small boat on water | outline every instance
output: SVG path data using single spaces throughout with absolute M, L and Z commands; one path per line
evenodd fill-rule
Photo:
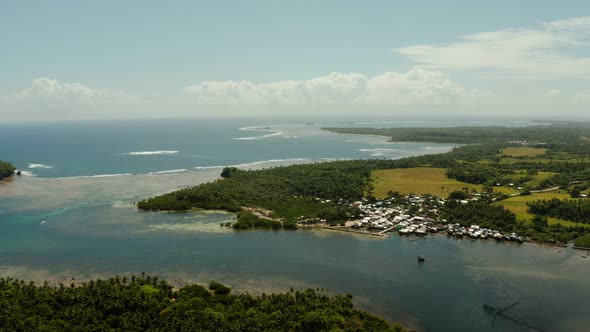
M 424 256 L 420 255 L 420 257 L 419 255 L 417 259 L 418 261 L 419 262 L 425 262 L 425 260 L 426 260 Z
M 46 223 L 47 221 L 48 220 L 43 220 L 39 223 L 42 225 Z

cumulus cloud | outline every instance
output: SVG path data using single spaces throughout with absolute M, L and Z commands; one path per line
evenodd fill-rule
M 413 69 L 405 73 L 387 72 L 370 77 L 357 73 L 332 73 L 328 75 L 300 81 L 289 80 L 258 84 L 247 81 L 210 81 L 188 86 L 183 90 L 198 103 L 236 105 L 250 104 L 255 105 L 279 105 L 292 106 L 315 105 L 340 105 L 344 104 L 385 106 L 447 104 L 464 101 L 481 93 L 476 90 L 465 89 L 455 83 L 444 73 L 439 71 L 419 69 Z
M 142 99 L 122 92 L 106 91 L 91 88 L 80 83 L 61 82 L 57 80 L 46 78 L 38 78 L 33 80 L 30 87 L 9 95 L 0 96 L 0 106 L 5 114 L 11 117 L 32 120 L 52 120 L 86 118 L 104 118 L 121 116 L 121 110 L 130 113 L 136 112 L 137 108 L 141 103 Z
M 21 91 L 15 95 L 18 98 L 33 98 L 56 99 L 88 99 L 94 97 L 100 96 L 104 94 L 102 91 L 92 89 L 79 83 L 60 83 L 59 81 L 46 78 L 37 78 L 32 81 L 31 87 Z
M 471 34 L 461 37 L 458 42 L 436 45 L 413 45 L 396 49 L 395 51 L 413 61 L 427 68 L 450 70 L 493 69 L 515 72 L 534 78 L 565 78 L 576 77 L 586 79 L 590 77 L 590 16 L 571 19 L 547 22 L 534 29 L 509 29 Z

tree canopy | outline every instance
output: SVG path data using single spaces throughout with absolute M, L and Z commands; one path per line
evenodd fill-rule
M 292 290 L 285 293 L 264 294 L 257 296 L 246 294 L 232 294 L 231 289 L 217 282 L 210 282 L 208 289 L 196 284 L 183 287 L 177 290 L 165 281 L 154 277 L 143 275 L 139 277 L 115 277 L 105 280 L 95 280 L 77 285 L 39 285 L 9 278 L 0 278 L 0 331 L 7 331 L 301 331 L 407 331 L 397 324 L 392 325 L 384 320 L 369 313 L 355 309 L 350 295 L 331 295 L 324 291 L 311 289 L 298 291 Z
M 15 167 L 11 164 L 7 162 L 1 161 L 0 162 L 0 180 L 12 176 L 15 170 Z

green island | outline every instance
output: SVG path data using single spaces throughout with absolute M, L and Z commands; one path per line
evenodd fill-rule
M 448 234 L 486 239 L 529 241 L 559 244 L 575 241 L 576 246 L 584 246 L 590 230 L 590 220 L 584 215 L 587 210 L 590 179 L 590 124 L 577 122 L 539 124 L 523 127 L 390 128 L 322 128 L 336 133 L 388 136 L 393 141 L 435 142 L 461 144 L 450 152 L 397 159 L 370 159 L 322 162 L 257 170 L 242 170 L 232 167 L 225 168 L 219 180 L 140 201 L 136 205 L 143 210 L 163 210 L 220 209 L 237 213 L 237 222 L 221 225 L 241 229 L 255 228 L 292 229 L 305 225 L 323 225 L 351 231 L 383 234 L 388 231 L 421 234 L 446 230 Z M 554 211 L 547 205 L 563 207 Z
M 1 161 L 0 162 L 0 181 L 13 175 L 16 168 L 11 164 L 7 162 Z
M 217 282 L 211 282 L 207 288 L 195 284 L 176 289 L 164 280 L 142 274 L 141 276 L 121 277 L 79 283 L 51 285 L 46 281 L 42 286 L 10 278 L 0 278 L 0 330 L 5 331 L 277 331 L 408 331 L 397 324 L 391 324 L 369 313 L 353 308 L 352 295 L 332 295 L 321 289 L 293 290 L 283 293 L 263 294 L 256 296 L 248 294 L 233 294 L 229 288 Z

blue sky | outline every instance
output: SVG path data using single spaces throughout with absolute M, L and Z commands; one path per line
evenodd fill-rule
M 197 116 L 220 112 L 231 114 L 264 112 L 304 114 L 311 109 L 333 110 L 335 101 L 341 111 L 353 112 L 361 108 L 375 114 L 409 107 L 419 111 L 469 112 L 484 103 L 485 113 L 508 107 L 522 109 L 535 105 L 519 96 L 549 95 L 549 100 L 576 99 L 572 115 L 579 113 L 579 102 L 590 98 L 588 68 L 577 71 L 571 60 L 580 67 L 590 62 L 590 1 L 538 1 L 529 1 L 144 1 L 4 1 L 0 14 L 0 111 L 22 118 L 83 118 L 152 116 L 166 102 L 174 116 Z M 542 105 L 548 115 L 560 105 Z M 100 107 L 129 111 L 111 114 Z M 305 100 L 296 100 L 293 93 L 303 93 Z M 229 104 L 219 101 L 228 94 L 231 98 Z M 429 82 L 433 82 L 436 91 L 427 91 Z M 427 101 L 425 94 L 437 97 Z M 280 83 L 294 80 L 300 84 Z

